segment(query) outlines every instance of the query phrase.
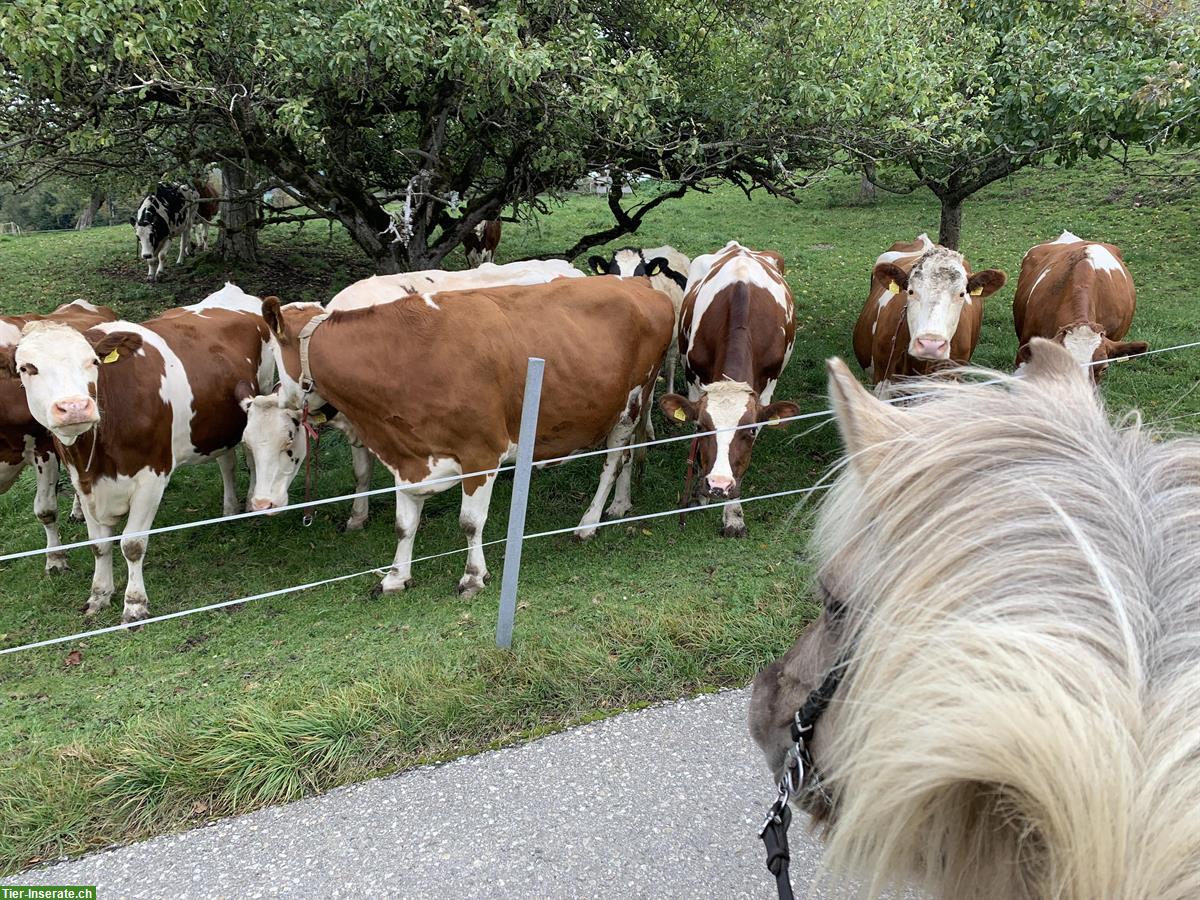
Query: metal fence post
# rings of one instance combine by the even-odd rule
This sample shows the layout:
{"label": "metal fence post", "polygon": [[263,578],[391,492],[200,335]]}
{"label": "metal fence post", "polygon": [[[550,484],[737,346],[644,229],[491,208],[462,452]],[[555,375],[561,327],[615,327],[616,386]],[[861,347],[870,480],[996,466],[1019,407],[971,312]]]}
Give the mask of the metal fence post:
{"label": "metal fence post", "polygon": [[496,635],[497,647],[510,648],[512,639],[529,488],[545,360],[539,358],[529,358],[510,506]]}

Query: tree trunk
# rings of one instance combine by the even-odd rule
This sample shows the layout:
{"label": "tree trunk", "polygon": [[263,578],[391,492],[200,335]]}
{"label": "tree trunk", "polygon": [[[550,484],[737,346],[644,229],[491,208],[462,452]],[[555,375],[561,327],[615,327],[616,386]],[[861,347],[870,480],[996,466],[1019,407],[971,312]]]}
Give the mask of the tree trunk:
{"label": "tree trunk", "polygon": [[876,169],[874,161],[869,161],[863,164],[863,174],[860,182],[859,201],[865,203],[873,203],[876,199],[876,186],[874,182],[876,175]]}
{"label": "tree trunk", "polygon": [[87,205],[81,213],[75,226],[76,230],[84,230],[92,227],[94,222],[95,217],[99,209],[106,199],[106,195],[105,191],[99,189],[94,191]]}
{"label": "tree trunk", "polygon": [[962,206],[963,198],[953,195],[939,197],[941,204],[941,212],[939,232],[939,243],[952,250],[958,250],[960,239],[962,219]]}
{"label": "tree trunk", "polygon": [[221,258],[229,262],[252,263],[259,261],[258,230],[261,226],[259,213],[258,198],[245,196],[252,182],[245,168],[235,163],[227,162],[221,166],[222,180],[221,200],[219,205],[220,229],[217,251]]}

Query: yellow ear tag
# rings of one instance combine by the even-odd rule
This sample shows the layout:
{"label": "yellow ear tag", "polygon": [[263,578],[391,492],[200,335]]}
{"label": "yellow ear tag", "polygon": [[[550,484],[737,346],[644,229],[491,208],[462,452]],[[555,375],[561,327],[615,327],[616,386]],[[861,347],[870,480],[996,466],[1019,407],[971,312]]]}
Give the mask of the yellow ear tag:
{"label": "yellow ear tag", "polygon": [[102,363],[107,364],[116,362],[119,358],[119,354],[118,350],[114,349],[101,360]]}
{"label": "yellow ear tag", "polygon": [[327,420],[327,416],[324,414],[319,412],[311,415],[310,414],[309,421],[316,425],[326,424]]}
{"label": "yellow ear tag", "polygon": [[780,424],[780,417],[776,416],[772,416],[768,421],[768,426],[776,426]]}
{"label": "yellow ear tag", "polygon": [[681,422],[686,421],[687,416],[682,408],[676,408],[673,413],[673,417],[677,420]]}
{"label": "yellow ear tag", "polygon": [[888,290],[892,295],[899,293],[900,288],[896,282],[894,281],[889,283]]}
{"label": "yellow ear tag", "polygon": [[983,291],[983,287],[981,286],[975,288],[970,291],[970,295],[978,297],[982,295]]}

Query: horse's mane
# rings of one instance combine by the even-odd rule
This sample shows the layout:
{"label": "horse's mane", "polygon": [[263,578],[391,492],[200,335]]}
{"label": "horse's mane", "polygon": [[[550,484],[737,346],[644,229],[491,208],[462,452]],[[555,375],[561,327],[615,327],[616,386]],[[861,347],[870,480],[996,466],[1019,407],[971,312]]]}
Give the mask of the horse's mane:
{"label": "horse's mane", "polygon": [[822,764],[838,798],[828,837],[829,865],[866,876],[874,891],[905,871],[940,898],[1115,900],[1200,897],[1200,441],[1157,435],[1134,415],[1113,426],[1085,376],[1062,349],[1040,341],[1024,378],[1006,377],[998,384],[923,382],[911,408],[886,407],[865,395],[839,403],[839,421],[854,454],[822,508],[815,534],[823,582],[833,584],[850,611],[848,631],[857,642],[850,674],[828,719]]}

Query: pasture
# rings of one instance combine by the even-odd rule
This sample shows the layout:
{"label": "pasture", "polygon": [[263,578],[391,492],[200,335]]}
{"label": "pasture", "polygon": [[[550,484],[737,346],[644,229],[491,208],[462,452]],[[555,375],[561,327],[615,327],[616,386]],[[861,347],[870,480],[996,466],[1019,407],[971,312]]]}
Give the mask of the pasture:
{"label": "pasture", "polygon": [[[513,652],[493,646],[502,547],[488,548],[494,583],[470,601],[453,594],[462,559],[451,555],[415,565],[416,587],[397,597],[371,599],[372,576],[152,626],[138,635],[116,634],[0,658],[0,868],[11,870],[33,861],[172,829],[423,762],[457,756],[657,700],[743,683],[788,646],[814,609],[805,595],[804,508],[786,498],[746,504],[747,540],[717,539],[718,513],[695,512],[680,532],[673,517],[601,530],[594,542],[577,546],[565,534],[526,545]],[[1022,173],[986,190],[966,206],[962,249],[975,268],[1002,267],[1010,283],[987,302],[976,363],[1008,369],[1016,349],[1010,306],[1021,257],[1028,246],[1066,230],[1119,245],[1139,287],[1139,307],[1130,336],[1160,347],[1196,340],[1192,254],[1200,214],[1194,178],[1132,180],[1107,162],[1074,170]],[[671,244],[693,257],[733,239],[783,253],[799,316],[796,350],[774,398],[824,410],[824,358],[850,355],[850,335],[875,257],[894,240],[936,231],[937,207],[926,194],[853,203],[857,179],[835,178],[813,188],[799,205],[722,188],[663,206],[627,244]],[[169,267],[163,285],[146,285],[129,227],[0,239],[0,310],[46,310],[81,295],[136,321],[174,304],[195,302],[230,277],[248,292],[321,301],[369,271],[348,241],[323,225],[280,225],[264,234],[264,263],[256,269],[229,273],[209,258]],[[152,537],[145,571],[153,615],[387,565],[394,550],[391,498],[379,496],[365,532],[338,534],[347,504],[320,507],[313,527],[301,528],[298,513]],[[91,554],[77,549],[66,576],[46,577],[40,556],[0,564],[0,644],[8,646],[83,630],[79,609],[89,589]],[[1114,411],[1137,406],[1147,419],[1190,430],[1200,382],[1200,350],[1186,350],[1113,365],[1102,388]],[[803,422],[759,437],[743,496],[813,485],[838,455],[833,428]],[[600,462],[593,458],[534,473],[528,531],[574,526],[593,489]],[[609,219],[602,198],[580,197],[528,227],[506,225],[497,262],[558,249]],[[215,465],[177,472],[155,525],[218,515],[221,484]],[[652,447],[634,498],[636,514],[677,507],[687,444]],[[43,531],[31,514],[33,483],[29,475],[0,500],[0,553],[42,546]],[[419,557],[460,547],[456,491],[430,500],[414,554]],[[343,442],[322,439],[320,494],[348,493],[353,482]],[[509,484],[500,480],[484,540],[504,537]],[[64,541],[86,538],[82,524],[66,523],[63,497]],[[95,624],[119,622],[118,601]],[[680,432],[658,416],[659,436]],[[375,487],[391,483],[377,469]]]}

